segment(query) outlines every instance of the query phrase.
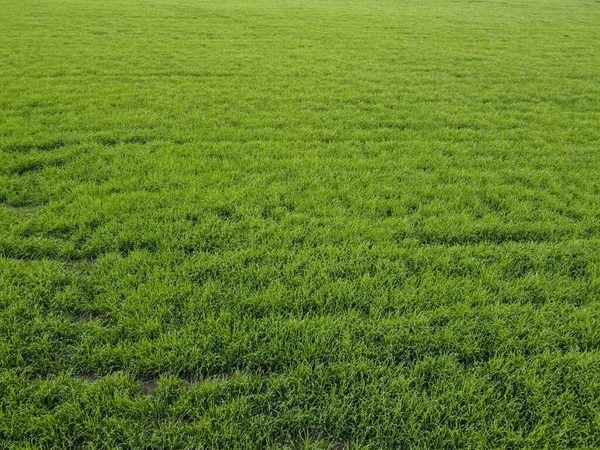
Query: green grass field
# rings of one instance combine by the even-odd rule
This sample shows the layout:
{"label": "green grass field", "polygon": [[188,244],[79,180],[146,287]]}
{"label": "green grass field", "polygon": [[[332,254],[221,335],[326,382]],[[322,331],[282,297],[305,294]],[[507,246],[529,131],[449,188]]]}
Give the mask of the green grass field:
{"label": "green grass field", "polygon": [[600,0],[0,0],[0,448],[14,449],[534,449],[600,449]]}

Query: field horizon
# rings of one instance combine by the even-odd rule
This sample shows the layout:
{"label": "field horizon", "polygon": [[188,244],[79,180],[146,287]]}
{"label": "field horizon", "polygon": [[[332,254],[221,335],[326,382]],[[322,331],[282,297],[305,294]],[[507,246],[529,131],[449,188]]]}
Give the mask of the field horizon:
{"label": "field horizon", "polygon": [[0,449],[60,449],[599,449],[600,435],[600,2],[596,0],[426,0],[418,2],[387,0],[30,0],[0,0]]}

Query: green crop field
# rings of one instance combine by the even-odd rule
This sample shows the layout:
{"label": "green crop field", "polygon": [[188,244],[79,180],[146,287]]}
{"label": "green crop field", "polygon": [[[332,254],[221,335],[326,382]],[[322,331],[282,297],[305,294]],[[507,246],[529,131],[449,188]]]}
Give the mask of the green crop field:
{"label": "green crop field", "polygon": [[600,449],[600,0],[0,0],[0,449]]}

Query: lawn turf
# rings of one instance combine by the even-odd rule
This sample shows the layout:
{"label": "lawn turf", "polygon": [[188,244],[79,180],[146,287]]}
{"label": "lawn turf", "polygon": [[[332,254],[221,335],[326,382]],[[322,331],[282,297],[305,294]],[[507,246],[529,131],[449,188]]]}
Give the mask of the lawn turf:
{"label": "lawn turf", "polygon": [[596,0],[217,0],[0,0],[0,448],[269,449],[527,449],[600,448],[600,2]]}

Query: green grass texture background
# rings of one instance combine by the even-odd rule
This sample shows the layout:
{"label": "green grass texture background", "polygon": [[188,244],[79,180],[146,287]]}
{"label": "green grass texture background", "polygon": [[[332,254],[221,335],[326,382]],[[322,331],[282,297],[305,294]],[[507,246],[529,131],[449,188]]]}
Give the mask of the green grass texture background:
{"label": "green grass texture background", "polygon": [[104,0],[0,0],[0,449],[600,449],[600,2],[596,0]]}

